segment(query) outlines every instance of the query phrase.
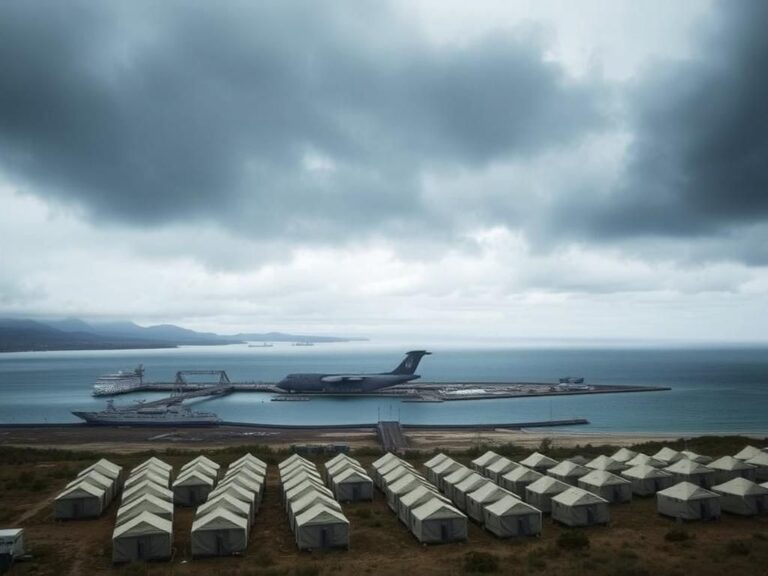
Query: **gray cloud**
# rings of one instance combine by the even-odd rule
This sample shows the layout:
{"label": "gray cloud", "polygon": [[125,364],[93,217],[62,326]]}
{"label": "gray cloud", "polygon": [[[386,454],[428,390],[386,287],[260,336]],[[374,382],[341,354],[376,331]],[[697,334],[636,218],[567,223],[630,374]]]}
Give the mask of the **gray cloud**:
{"label": "gray cloud", "polygon": [[499,159],[530,157],[554,147],[565,147],[603,124],[598,87],[569,80],[557,64],[544,62],[544,49],[527,34],[495,36],[464,46],[431,46],[417,29],[380,3],[265,2],[216,5],[204,2],[24,2],[20,0],[0,3],[0,165],[24,190],[80,205],[94,217],[150,226],[186,219],[211,220],[254,236],[277,235],[288,239],[349,238],[363,230],[398,235],[414,224],[439,229],[444,224],[420,203],[420,174],[426,169],[462,166],[477,168]]}
{"label": "gray cloud", "polygon": [[768,255],[763,244],[762,254],[755,255],[752,244],[754,224],[764,222],[768,216],[768,77],[763,70],[768,57],[768,36],[763,28],[768,18],[768,3],[756,0],[720,3],[718,17],[700,34],[698,51],[688,60],[676,62],[657,62],[635,86],[627,104],[633,138],[623,182],[615,191],[588,207],[593,234],[611,237],[659,235],[687,237],[720,236],[730,244],[737,229],[743,227],[751,245],[740,257],[765,262]]}

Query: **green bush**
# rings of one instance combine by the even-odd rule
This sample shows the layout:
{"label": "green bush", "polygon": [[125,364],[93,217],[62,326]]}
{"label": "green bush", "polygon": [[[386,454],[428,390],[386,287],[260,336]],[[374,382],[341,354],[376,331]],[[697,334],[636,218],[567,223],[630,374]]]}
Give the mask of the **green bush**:
{"label": "green bush", "polygon": [[464,571],[471,574],[476,573],[486,574],[498,572],[499,564],[498,557],[490,553],[475,551],[471,551],[464,555]]}
{"label": "green bush", "polygon": [[576,530],[569,530],[561,533],[557,539],[557,545],[561,548],[567,550],[582,550],[590,547],[590,540],[586,533]]}

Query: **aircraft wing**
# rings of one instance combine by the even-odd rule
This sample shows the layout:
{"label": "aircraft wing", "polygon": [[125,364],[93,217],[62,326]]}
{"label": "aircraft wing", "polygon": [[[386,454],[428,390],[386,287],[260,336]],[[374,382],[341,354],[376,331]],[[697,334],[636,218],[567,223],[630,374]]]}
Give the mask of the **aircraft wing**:
{"label": "aircraft wing", "polygon": [[366,377],[359,375],[329,375],[321,378],[321,381],[325,383],[343,383],[362,382]]}

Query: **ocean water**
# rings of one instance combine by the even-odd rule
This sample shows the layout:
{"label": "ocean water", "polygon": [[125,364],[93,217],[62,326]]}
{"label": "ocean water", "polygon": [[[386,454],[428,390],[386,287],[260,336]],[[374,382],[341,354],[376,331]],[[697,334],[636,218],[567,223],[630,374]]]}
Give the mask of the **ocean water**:
{"label": "ocean water", "polygon": [[[571,431],[590,433],[768,433],[768,348],[672,347],[668,348],[638,347],[487,347],[431,347],[435,355],[424,358],[418,371],[426,381],[557,381],[558,376],[583,375],[588,383],[669,386],[672,390],[656,392],[430,403],[404,403],[397,399],[371,398],[319,398],[306,402],[271,402],[269,393],[240,393],[221,398],[193,401],[196,408],[216,412],[223,420],[275,424],[321,424],[368,423],[383,419],[398,419],[404,423],[455,424],[512,422],[580,417],[590,419],[591,425],[575,427]],[[220,347],[185,347],[167,350],[61,352],[0,354],[0,423],[59,423],[78,422],[70,410],[102,410],[105,401],[90,396],[92,383],[99,375],[145,363],[147,380],[172,381],[178,369],[225,369],[232,380],[277,381],[289,372],[341,372],[390,370],[399,362],[406,347],[377,346],[366,342],[295,347],[277,344],[272,348],[249,348],[244,345]],[[141,393],[116,398],[117,406],[140,398],[155,399],[167,395]]]}

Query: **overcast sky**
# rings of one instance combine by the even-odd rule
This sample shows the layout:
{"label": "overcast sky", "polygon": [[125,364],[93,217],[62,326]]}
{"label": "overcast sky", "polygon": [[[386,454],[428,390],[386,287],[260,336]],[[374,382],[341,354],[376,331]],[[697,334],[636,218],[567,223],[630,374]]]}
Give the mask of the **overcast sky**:
{"label": "overcast sky", "polygon": [[384,340],[403,338],[619,338],[744,341],[768,341],[768,73],[767,1],[414,1],[200,2],[5,0],[0,7],[0,315],[170,322],[220,332],[276,330],[362,335]]}

